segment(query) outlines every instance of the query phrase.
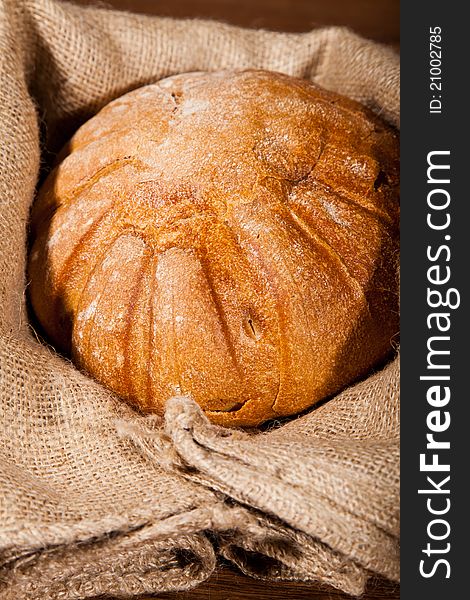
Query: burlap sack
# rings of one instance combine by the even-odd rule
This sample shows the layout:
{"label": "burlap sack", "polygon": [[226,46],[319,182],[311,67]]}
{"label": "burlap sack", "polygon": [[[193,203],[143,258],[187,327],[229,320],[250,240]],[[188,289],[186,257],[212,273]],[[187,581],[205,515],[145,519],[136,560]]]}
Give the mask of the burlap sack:
{"label": "burlap sack", "polygon": [[164,423],[153,417],[142,417],[37,340],[28,322],[25,297],[25,262],[28,216],[41,163],[45,165],[74,128],[108,101],[133,88],[177,72],[237,67],[261,67],[305,77],[364,102],[398,125],[399,82],[398,57],[391,51],[335,27],[301,35],[245,30],[216,23],[144,17],[92,8],[87,9],[52,0],[0,0],[0,295],[1,299],[0,346],[0,596],[5,599],[83,598],[105,593],[116,596],[190,588],[209,576],[215,567],[215,547],[249,574],[259,577],[325,582],[354,595],[361,593],[368,577],[374,573],[398,580],[398,362],[302,417],[263,433],[234,432],[211,426],[193,403],[183,397],[170,400]]}

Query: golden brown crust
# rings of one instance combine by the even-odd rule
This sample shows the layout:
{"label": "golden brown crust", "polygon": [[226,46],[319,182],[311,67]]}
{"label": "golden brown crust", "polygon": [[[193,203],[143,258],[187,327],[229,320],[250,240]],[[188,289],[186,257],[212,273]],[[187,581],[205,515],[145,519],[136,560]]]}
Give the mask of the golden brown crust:
{"label": "golden brown crust", "polygon": [[357,103],[285,75],[260,71],[179,74],[116,99],[78,130],[68,146],[69,155],[52,172],[40,191],[32,216],[33,244],[29,265],[31,301],[39,319],[58,349],[71,353],[76,363],[124,398],[145,409],[161,412],[167,398],[175,394],[192,395],[213,421],[229,426],[255,425],[270,418],[297,413],[362,376],[391,350],[391,339],[398,331],[396,267],[398,248],[398,134]]}

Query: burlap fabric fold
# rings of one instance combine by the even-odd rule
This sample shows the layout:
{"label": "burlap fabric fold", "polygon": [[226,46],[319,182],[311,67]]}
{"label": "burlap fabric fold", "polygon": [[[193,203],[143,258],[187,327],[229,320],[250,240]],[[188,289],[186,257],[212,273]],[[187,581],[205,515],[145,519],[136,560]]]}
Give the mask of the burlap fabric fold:
{"label": "burlap fabric fold", "polygon": [[177,72],[249,67],[266,68],[304,77],[367,104],[398,126],[399,86],[398,57],[391,51],[339,28],[320,29],[302,35],[245,30],[217,23],[145,17],[47,0],[0,0],[0,539],[0,598],[20,600],[84,598],[102,594],[120,596],[190,588],[209,576],[216,565],[216,549],[254,577],[326,582],[352,594],[360,594],[369,575],[376,573],[398,580],[398,360],[310,413],[262,433],[228,431],[210,425],[194,403],[184,398],[171,398],[164,421],[141,416],[40,342],[28,322],[25,273],[28,216],[41,166],[47,167],[55,152],[79,124],[112,99],[129,90]]}

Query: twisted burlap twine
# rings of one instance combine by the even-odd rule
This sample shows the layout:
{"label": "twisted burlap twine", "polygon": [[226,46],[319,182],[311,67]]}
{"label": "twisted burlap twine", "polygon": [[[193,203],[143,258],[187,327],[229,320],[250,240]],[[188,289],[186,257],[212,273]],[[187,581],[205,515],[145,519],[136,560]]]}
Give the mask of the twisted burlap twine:
{"label": "twisted burlap twine", "polygon": [[0,598],[5,599],[83,598],[101,594],[118,596],[191,588],[210,575],[215,566],[214,534],[219,552],[256,577],[326,582],[351,594],[360,594],[371,573],[398,580],[398,361],[392,362],[383,370],[306,415],[260,434],[223,430],[209,424],[195,405],[183,397],[170,400],[164,421],[142,417],[38,341],[28,323],[25,299],[25,265],[27,221],[42,158],[46,162],[79,124],[113,98],[133,88],[177,72],[237,67],[267,68],[301,76],[366,103],[391,122],[398,125],[398,59],[393,52],[339,28],[320,29],[301,35],[246,30],[212,22],[151,18],[45,0],[0,0],[0,379]]}

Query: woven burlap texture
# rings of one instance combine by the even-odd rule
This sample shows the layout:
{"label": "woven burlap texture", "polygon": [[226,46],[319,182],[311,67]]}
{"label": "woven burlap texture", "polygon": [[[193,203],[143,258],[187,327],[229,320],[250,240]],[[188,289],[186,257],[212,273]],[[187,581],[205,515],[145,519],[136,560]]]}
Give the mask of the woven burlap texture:
{"label": "woven burlap texture", "polygon": [[318,29],[306,34],[287,34],[242,29],[218,23],[146,17],[48,0],[0,0],[0,419],[0,598],[20,600],[85,598],[101,594],[120,596],[191,588],[210,575],[216,564],[215,547],[247,573],[257,577],[325,582],[351,594],[360,594],[371,573],[398,580],[398,360],[310,413],[260,434],[223,430],[208,423],[195,404],[184,398],[170,399],[165,419],[141,416],[37,340],[28,322],[25,271],[28,216],[40,170],[78,125],[112,99],[133,88],[179,72],[228,68],[264,68],[304,77],[363,102],[398,126],[399,68],[396,53],[339,28]]}

